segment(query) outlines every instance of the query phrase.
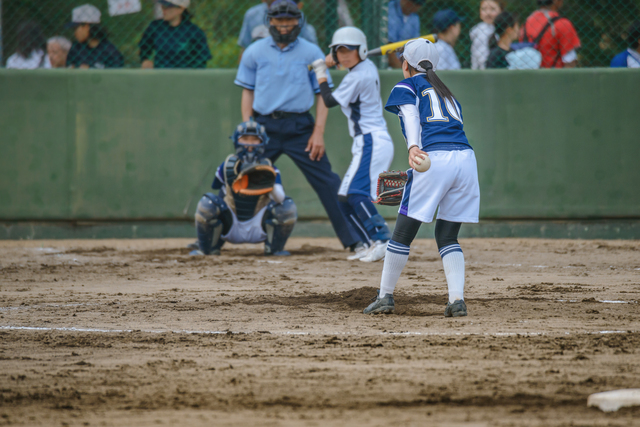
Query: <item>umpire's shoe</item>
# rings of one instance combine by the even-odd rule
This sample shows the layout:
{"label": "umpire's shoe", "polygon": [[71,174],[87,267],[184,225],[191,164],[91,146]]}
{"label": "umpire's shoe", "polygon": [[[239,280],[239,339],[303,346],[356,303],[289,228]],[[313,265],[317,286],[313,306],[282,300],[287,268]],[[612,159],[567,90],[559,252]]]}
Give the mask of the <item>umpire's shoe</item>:
{"label": "umpire's shoe", "polygon": [[467,316],[467,308],[464,300],[455,300],[454,303],[447,303],[444,314],[445,317],[460,317]]}
{"label": "umpire's shoe", "polygon": [[390,314],[394,313],[395,307],[394,299],[392,294],[385,294],[383,298],[376,297],[375,301],[371,303],[368,307],[363,310],[363,314]]}

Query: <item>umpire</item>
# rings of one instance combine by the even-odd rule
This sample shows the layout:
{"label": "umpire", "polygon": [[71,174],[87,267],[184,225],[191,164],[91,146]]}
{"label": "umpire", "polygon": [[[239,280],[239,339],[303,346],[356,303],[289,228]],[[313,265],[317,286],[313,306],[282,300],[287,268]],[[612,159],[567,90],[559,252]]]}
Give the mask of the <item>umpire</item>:
{"label": "umpire", "polygon": [[[301,12],[293,0],[276,0],[270,7],[267,15],[270,37],[259,40],[250,45],[244,53],[234,83],[242,88],[242,117],[245,122],[251,117],[265,126],[270,139],[264,155],[274,162],[284,153],[294,161],[318,195],[343,246],[354,248],[360,240],[342,214],[338,202],[337,195],[341,180],[331,169],[330,163],[325,153],[324,131],[328,110],[320,98],[320,88],[314,73],[308,70],[308,64],[325,57],[319,47],[298,37],[303,24]],[[314,95],[316,99],[316,123],[309,111],[314,103]]]}

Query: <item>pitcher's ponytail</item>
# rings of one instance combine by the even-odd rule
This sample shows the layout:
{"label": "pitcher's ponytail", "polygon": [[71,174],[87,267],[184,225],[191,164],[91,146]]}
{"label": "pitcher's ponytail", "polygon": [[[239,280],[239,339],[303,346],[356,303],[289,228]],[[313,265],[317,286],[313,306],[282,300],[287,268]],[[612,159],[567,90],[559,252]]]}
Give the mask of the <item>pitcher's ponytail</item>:
{"label": "pitcher's ponytail", "polygon": [[423,60],[418,63],[419,66],[426,70],[425,79],[429,82],[436,92],[440,97],[446,100],[448,99],[451,103],[454,103],[454,96],[447,86],[440,80],[433,69],[433,66],[431,62],[427,60]]}

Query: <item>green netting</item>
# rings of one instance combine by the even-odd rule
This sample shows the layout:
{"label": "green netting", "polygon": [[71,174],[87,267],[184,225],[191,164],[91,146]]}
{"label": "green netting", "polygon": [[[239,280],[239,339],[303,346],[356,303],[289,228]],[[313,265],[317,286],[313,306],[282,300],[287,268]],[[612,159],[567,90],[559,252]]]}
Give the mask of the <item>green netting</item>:
{"label": "green netting", "polygon": [[[560,12],[573,23],[581,42],[577,62],[580,67],[595,67],[608,66],[615,55],[627,49],[627,30],[634,21],[640,19],[640,0],[565,0]],[[387,41],[388,0],[307,0],[301,4],[307,23],[315,28],[318,45],[325,51],[333,31],[342,25],[355,25],[363,28],[369,39],[369,49]],[[245,11],[261,3],[256,0],[191,0],[189,11],[192,16],[191,21],[204,32],[211,57],[205,64],[210,68],[232,68],[237,66],[241,50],[238,41]],[[20,25],[28,21],[35,23],[41,31],[43,40],[62,35],[73,42],[74,30],[64,28],[64,23],[71,21],[72,8],[85,4],[87,0],[0,0],[1,14],[0,63],[5,66],[8,59],[18,49]],[[162,16],[161,6],[154,0],[94,0],[90,2],[102,12],[101,25],[108,30],[109,39],[124,57],[124,67],[137,68],[141,65],[139,43],[145,30],[154,20]],[[424,4],[418,11],[421,34],[433,33],[433,17],[439,10],[452,9],[463,19],[460,35],[454,48],[462,68],[472,68],[470,30],[481,21],[479,15],[481,0],[415,0]],[[536,0],[513,0],[505,2],[505,10],[516,14],[521,24],[537,8]],[[140,12],[110,16],[109,5],[128,3],[132,5],[140,4]],[[386,60],[377,63],[385,68]]]}

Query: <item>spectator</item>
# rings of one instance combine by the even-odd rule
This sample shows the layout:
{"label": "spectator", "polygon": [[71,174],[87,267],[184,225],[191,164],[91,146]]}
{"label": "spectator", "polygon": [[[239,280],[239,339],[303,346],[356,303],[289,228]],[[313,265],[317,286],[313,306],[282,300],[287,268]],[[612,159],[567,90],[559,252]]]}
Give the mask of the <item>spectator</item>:
{"label": "spectator", "polygon": [[532,13],[525,22],[520,40],[524,42],[533,42],[540,37],[537,47],[542,56],[541,68],[574,68],[577,64],[577,50],[580,46],[580,40],[572,23],[566,18],[560,16],[558,11],[563,7],[563,0],[537,0],[540,9]]}
{"label": "spectator", "polygon": [[50,62],[52,68],[65,68],[68,54],[71,48],[72,44],[67,38],[60,36],[56,36],[51,38],[47,42],[47,52]]}
{"label": "spectator", "polygon": [[[416,38],[421,36],[420,29],[420,20],[417,11],[425,4],[426,0],[391,0],[388,4],[388,42],[391,43]],[[402,64],[400,57],[396,52],[388,54],[388,62],[390,67],[395,68],[401,68]]]}
{"label": "spectator", "polygon": [[141,65],[144,69],[157,68],[205,68],[207,63],[212,57],[205,34],[199,27],[191,22],[191,15],[188,9],[191,0],[160,0],[163,14],[163,19],[153,21],[146,29],[139,44]]}
{"label": "spectator", "polygon": [[[255,28],[261,26],[267,27],[265,19],[269,6],[276,0],[263,0],[260,4],[252,7],[245,13],[238,41],[238,45],[244,50],[256,39],[253,37]],[[315,28],[310,23],[305,23],[302,27],[300,37],[317,45],[317,36]],[[294,0],[300,10],[303,8],[303,3],[299,0]]]}
{"label": "spectator", "polygon": [[122,55],[118,50],[108,39],[108,34],[105,28],[100,25],[101,16],[100,12],[94,5],[87,4],[74,8],[72,12],[72,21],[66,25],[69,28],[74,28],[74,35],[76,40],[73,44],[68,54],[66,63],[69,68],[81,68],[85,69],[92,68],[102,69],[109,68],[120,68],[124,66],[124,59]]}
{"label": "spectator", "polygon": [[45,50],[45,39],[39,25],[35,22],[31,21],[27,21],[20,24],[17,29],[17,51],[9,57],[6,64],[6,68],[23,69],[52,68]]}
{"label": "spectator", "polygon": [[[507,60],[507,54],[513,51],[511,47],[511,43],[518,39],[519,33],[519,25],[514,15],[505,11],[498,15],[495,20],[495,37],[492,37],[490,41],[491,50],[486,64],[486,68],[508,68],[509,64]],[[496,41],[496,37],[500,38]]]}
{"label": "spectator", "polygon": [[434,15],[433,22],[434,31],[438,34],[438,40],[435,45],[439,54],[438,70],[454,70],[462,68],[454,49],[456,43],[461,31],[461,23],[462,19],[452,9],[440,10]]}
{"label": "spectator", "polygon": [[485,64],[489,55],[490,48],[489,43],[491,37],[494,33],[494,20],[503,10],[503,0],[482,0],[480,4],[480,16],[481,22],[475,25],[470,32],[470,37],[472,42],[471,49],[471,61],[472,69],[485,69]]}
{"label": "spectator", "polygon": [[617,68],[619,67],[636,68],[640,68],[640,21],[635,21],[629,28],[627,31],[627,40],[629,48],[614,57],[611,63],[611,67]]}

